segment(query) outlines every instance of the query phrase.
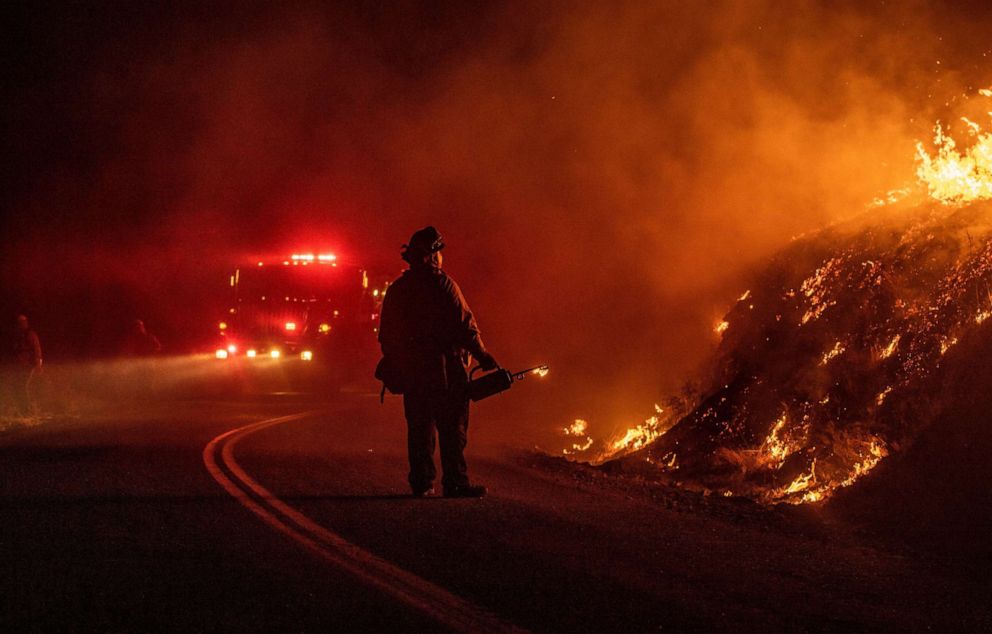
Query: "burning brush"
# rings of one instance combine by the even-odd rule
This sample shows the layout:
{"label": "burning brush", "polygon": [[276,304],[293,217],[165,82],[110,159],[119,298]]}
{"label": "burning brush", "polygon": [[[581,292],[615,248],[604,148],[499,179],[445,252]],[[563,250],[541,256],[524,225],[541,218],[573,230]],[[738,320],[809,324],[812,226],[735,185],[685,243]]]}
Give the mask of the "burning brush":
{"label": "burning brush", "polygon": [[[796,242],[774,259],[768,272],[743,294],[715,330],[721,336],[716,375],[691,406],[677,417],[658,413],[611,442],[594,441],[582,420],[567,428],[567,455],[659,477],[688,487],[767,502],[805,503],[823,500],[867,474],[897,447],[910,443],[939,412],[943,369],[951,352],[960,349],[959,355],[979,354],[958,343],[968,341],[992,314],[992,203],[992,133],[964,118],[967,146],[958,146],[945,127],[937,125],[934,155],[918,145],[918,176],[930,199],[914,207],[905,196],[875,204],[870,224],[836,226]],[[980,93],[992,99],[992,89]]]}

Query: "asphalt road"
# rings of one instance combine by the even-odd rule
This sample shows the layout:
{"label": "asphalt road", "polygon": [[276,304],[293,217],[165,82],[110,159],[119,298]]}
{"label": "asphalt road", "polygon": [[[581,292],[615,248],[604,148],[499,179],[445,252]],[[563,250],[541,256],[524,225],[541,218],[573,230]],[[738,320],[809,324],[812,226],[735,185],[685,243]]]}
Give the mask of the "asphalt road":
{"label": "asphalt road", "polygon": [[833,520],[828,509],[762,509],[743,501],[709,499],[623,483],[512,448],[482,416],[473,420],[469,456],[473,479],[490,487],[491,494],[482,500],[412,499],[406,497],[404,432],[398,399],[379,406],[378,395],[352,393],[315,398],[287,393],[234,399],[154,400],[106,405],[0,434],[1,631],[203,631],[461,631],[838,630],[976,629],[989,627],[988,581],[956,573],[954,567],[881,543]]}

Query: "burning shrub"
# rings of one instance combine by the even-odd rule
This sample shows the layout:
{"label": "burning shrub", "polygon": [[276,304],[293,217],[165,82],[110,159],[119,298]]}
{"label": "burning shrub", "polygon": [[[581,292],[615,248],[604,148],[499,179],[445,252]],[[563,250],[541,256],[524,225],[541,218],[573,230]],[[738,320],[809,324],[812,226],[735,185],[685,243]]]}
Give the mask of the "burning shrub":
{"label": "burning shrub", "polygon": [[893,448],[910,442],[938,411],[940,404],[934,401],[944,354],[976,328],[980,328],[992,307],[992,227],[987,203],[951,209],[930,204],[913,210],[902,209],[861,229],[835,228],[791,246],[756,280],[746,300],[739,301],[728,314],[715,378],[696,407],[643,449],[617,458],[625,468],[644,462],[682,484],[773,502],[805,502],[826,499],[836,488],[848,486],[877,465]]}
{"label": "burning shrub", "polygon": [[661,424],[657,415],[629,431],[620,442],[598,445],[589,437],[573,448],[596,461],[612,460],[612,467],[663,477],[683,485],[771,502],[803,503],[822,500],[866,474],[893,451],[912,442],[946,405],[939,398],[945,354],[984,325],[992,312],[992,202],[992,135],[965,119],[972,142],[963,152],[938,124],[933,157],[920,146],[918,175],[932,200],[913,206],[906,200],[876,204],[868,218],[829,228],[791,244],[757,277],[716,329],[721,336],[715,375],[686,414]]}

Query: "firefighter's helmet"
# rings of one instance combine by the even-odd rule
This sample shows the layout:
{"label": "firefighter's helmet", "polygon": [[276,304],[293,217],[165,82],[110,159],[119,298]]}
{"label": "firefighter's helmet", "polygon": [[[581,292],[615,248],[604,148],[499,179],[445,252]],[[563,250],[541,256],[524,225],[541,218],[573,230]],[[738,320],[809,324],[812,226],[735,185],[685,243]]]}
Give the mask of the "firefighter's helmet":
{"label": "firefighter's helmet", "polygon": [[441,235],[434,226],[428,226],[415,232],[411,237],[408,244],[403,245],[404,250],[402,254],[403,258],[409,262],[412,259],[418,259],[442,250],[445,246]]}

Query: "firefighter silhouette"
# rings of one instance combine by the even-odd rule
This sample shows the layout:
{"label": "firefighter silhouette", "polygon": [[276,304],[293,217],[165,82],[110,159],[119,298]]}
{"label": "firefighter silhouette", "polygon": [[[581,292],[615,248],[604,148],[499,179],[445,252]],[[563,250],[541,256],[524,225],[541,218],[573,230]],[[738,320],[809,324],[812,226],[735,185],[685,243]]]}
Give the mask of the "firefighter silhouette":
{"label": "firefighter silhouette", "polygon": [[161,352],[161,344],[157,337],[147,331],[145,324],[142,319],[137,319],[132,322],[131,327],[124,340],[122,346],[122,354],[125,356],[152,356]]}
{"label": "firefighter silhouette", "polygon": [[21,416],[30,416],[36,414],[36,406],[32,397],[32,384],[42,369],[42,351],[39,337],[35,331],[30,327],[28,317],[23,314],[18,314],[17,319],[17,328],[12,345],[16,369],[16,375],[13,386],[16,408]]}
{"label": "firefighter silhouette", "polygon": [[486,487],[470,484],[464,455],[469,417],[468,380],[467,368],[472,357],[485,369],[495,369],[499,365],[483,344],[478,326],[458,285],[441,268],[444,243],[436,228],[429,226],[414,233],[401,256],[410,266],[388,289],[382,305],[379,340],[385,358],[391,361],[401,378],[405,413],[408,429],[409,484],[415,497],[432,496],[436,471],[433,457],[436,433],[441,455],[443,493],[445,497],[480,497],[486,494]]}

